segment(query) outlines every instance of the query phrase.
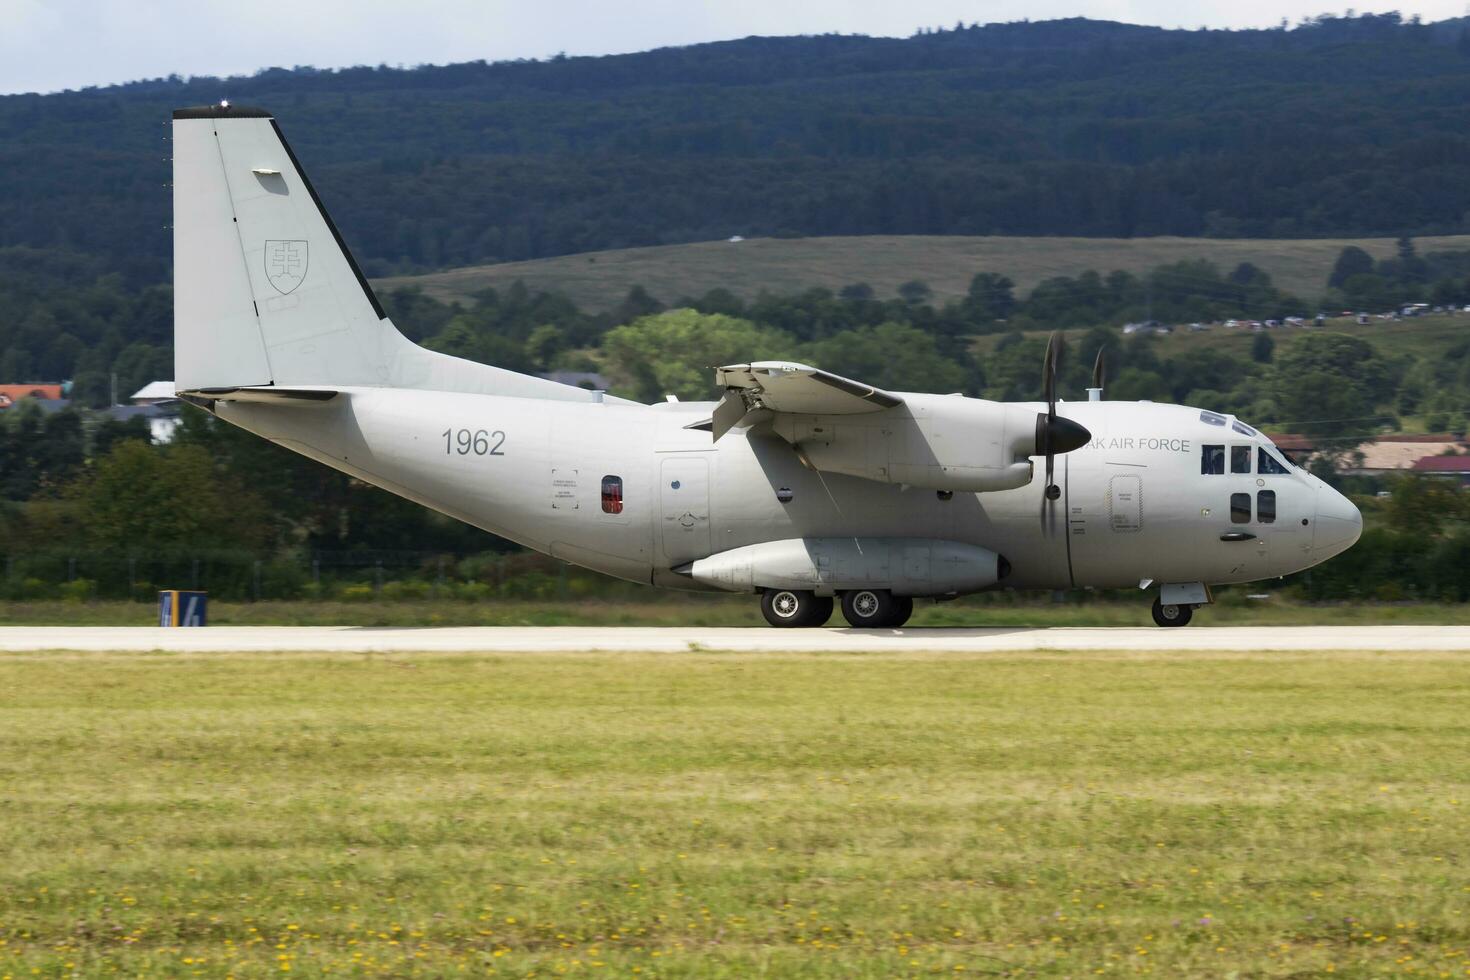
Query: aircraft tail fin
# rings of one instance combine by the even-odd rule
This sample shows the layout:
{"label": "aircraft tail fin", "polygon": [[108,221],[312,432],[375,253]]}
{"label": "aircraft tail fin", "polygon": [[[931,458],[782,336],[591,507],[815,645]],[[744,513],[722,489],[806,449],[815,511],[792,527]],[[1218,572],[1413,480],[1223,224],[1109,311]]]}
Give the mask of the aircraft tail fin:
{"label": "aircraft tail fin", "polygon": [[173,115],[174,218],[175,385],[181,391],[268,386],[326,387],[385,386],[590,401],[591,392],[422,349],[403,337],[388,318],[269,111],[223,104],[176,110]]}

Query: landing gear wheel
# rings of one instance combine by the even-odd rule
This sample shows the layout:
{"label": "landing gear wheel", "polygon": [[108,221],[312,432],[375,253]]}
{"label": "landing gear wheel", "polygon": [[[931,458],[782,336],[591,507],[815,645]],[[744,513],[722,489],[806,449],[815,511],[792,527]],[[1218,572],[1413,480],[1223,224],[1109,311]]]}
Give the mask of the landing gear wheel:
{"label": "landing gear wheel", "polygon": [[819,597],[808,590],[772,589],[763,592],[761,604],[764,617],[771,626],[785,628],[815,627],[823,625],[830,618],[834,604],[831,597]]}
{"label": "landing gear wheel", "polygon": [[1156,624],[1161,627],[1184,627],[1191,621],[1193,607],[1185,604],[1163,604],[1160,599],[1155,598],[1152,608],[1152,615]]}
{"label": "landing gear wheel", "polygon": [[848,623],[855,628],[895,628],[902,625],[912,613],[912,599],[895,597],[886,589],[859,589],[845,592],[842,598],[842,613]]}

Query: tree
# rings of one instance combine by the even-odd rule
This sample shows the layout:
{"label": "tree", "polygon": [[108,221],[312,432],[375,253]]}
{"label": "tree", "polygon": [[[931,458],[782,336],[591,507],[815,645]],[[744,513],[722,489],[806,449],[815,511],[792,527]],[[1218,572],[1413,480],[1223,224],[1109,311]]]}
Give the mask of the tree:
{"label": "tree", "polygon": [[1304,433],[1331,438],[1365,430],[1380,401],[1387,401],[1393,395],[1393,380],[1390,370],[1373,346],[1358,338],[1339,334],[1309,334],[1276,358],[1273,388],[1275,400],[1293,428]]}
{"label": "tree", "polygon": [[1367,252],[1356,246],[1346,246],[1340,252],[1327,282],[1328,288],[1342,288],[1352,276],[1372,274],[1374,270],[1374,260]]}
{"label": "tree", "polygon": [[1251,357],[1253,361],[1263,364],[1269,364],[1272,359],[1275,343],[1269,334],[1265,332],[1259,332],[1254,335],[1251,346]]}
{"label": "tree", "polygon": [[741,319],[718,314],[703,314],[691,309],[680,309],[644,317],[609,331],[602,344],[607,366],[620,391],[645,401],[658,401],[669,393],[686,400],[711,398],[716,394],[712,366],[791,356],[797,344],[785,333]]}
{"label": "tree", "polygon": [[634,285],[622,301],[611,313],[615,323],[623,324],[630,323],[642,317],[649,316],[662,311],[666,308],[641,285]]}
{"label": "tree", "polygon": [[994,273],[981,272],[974,275],[971,279],[963,305],[967,317],[978,324],[1009,317],[1016,307],[1013,281],[1005,276]]}
{"label": "tree", "polygon": [[1426,539],[1438,535],[1447,522],[1467,516],[1466,506],[1454,483],[1442,479],[1416,474],[1407,474],[1399,479],[1392,488],[1387,514],[1389,526],[1398,531]]}
{"label": "tree", "polygon": [[918,306],[927,302],[932,297],[932,289],[925,281],[916,279],[905,282],[898,287],[898,293],[905,303],[911,306]]}
{"label": "tree", "polygon": [[218,471],[208,453],[198,446],[178,445],[157,448],[131,440],[120,443],[109,455],[97,461],[92,471],[69,486],[65,495],[76,507],[78,529],[88,546],[111,552],[164,552],[259,549],[267,542],[270,530],[264,503],[248,486]]}
{"label": "tree", "polygon": [[890,321],[882,324],[839,333],[807,346],[801,356],[806,363],[881,388],[904,391],[946,392],[978,389],[978,384],[971,384],[971,372],[966,365],[947,359],[940,352],[932,335],[911,326]]}

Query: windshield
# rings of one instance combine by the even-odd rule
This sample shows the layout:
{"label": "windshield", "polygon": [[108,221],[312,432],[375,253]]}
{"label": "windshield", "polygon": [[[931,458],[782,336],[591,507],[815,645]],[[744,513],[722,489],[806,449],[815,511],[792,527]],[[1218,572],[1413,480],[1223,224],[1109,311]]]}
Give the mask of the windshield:
{"label": "windshield", "polygon": [[1275,455],[1267,450],[1266,446],[1262,445],[1258,451],[1258,473],[1264,475],[1283,475],[1289,473],[1287,466],[1277,459]]}

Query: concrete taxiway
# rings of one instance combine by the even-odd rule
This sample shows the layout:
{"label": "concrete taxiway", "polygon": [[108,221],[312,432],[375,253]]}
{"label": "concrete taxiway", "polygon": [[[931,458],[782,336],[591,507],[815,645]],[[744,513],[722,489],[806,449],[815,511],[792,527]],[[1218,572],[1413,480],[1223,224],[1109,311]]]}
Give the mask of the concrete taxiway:
{"label": "concrete taxiway", "polygon": [[550,627],[410,628],[220,626],[200,628],[113,627],[0,627],[0,652],[47,650],[213,652],[244,651],[367,652],[546,652],[615,651],[686,652],[693,650],[902,652],[911,651],[992,652],[1040,650],[1197,651],[1470,651],[1470,627],[1456,626],[1103,628],[956,628],[891,630],[730,628]]}

